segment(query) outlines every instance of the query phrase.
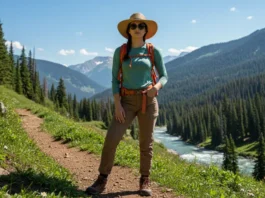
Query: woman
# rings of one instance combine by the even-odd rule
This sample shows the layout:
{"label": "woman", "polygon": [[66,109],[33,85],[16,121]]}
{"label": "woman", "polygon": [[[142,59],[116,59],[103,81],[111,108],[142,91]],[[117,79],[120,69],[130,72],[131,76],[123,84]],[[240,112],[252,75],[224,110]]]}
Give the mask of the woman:
{"label": "woman", "polygon": [[[115,156],[116,148],[133,119],[137,116],[139,124],[140,163],[140,194],[147,196],[151,196],[150,181],[149,177],[150,173],[153,150],[153,132],[158,114],[158,105],[156,96],[158,92],[167,82],[167,74],[161,53],[155,48],[151,48],[144,41],[154,36],[157,30],[157,23],[151,20],[147,20],[143,14],[139,13],[135,13],[131,15],[130,19],[121,21],[118,25],[118,29],[122,36],[128,39],[127,44],[117,48],[114,52],[112,74],[112,89],[114,97],[115,107],[115,114],[106,136],[102,153],[98,179],[85,191],[89,194],[97,194],[103,192],[107,183],[108,176],[111,172]],[[153,62],[160,78],[157,83],[152,72],[153,66]]]}

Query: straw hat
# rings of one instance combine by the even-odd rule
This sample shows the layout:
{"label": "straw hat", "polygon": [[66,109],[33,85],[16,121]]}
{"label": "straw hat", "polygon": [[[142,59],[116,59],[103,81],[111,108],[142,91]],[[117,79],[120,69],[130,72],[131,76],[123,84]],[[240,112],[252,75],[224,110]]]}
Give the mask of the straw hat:
{"label": "straw hat", "polygon": [[118,25],[118,29],[122,36],[126,38],[128,38],[128,36],[126,32],[129,22],[130,23],[134,21],[140,22],[144,22],[147,26],[148,27],[148,31],[145,38],[148,39],[152,37],[156,34],[158,27],[156,22],[152,20],[147,20],[145,16],[141,13],[135,13],[131,15],[129,19],[121,21]]}

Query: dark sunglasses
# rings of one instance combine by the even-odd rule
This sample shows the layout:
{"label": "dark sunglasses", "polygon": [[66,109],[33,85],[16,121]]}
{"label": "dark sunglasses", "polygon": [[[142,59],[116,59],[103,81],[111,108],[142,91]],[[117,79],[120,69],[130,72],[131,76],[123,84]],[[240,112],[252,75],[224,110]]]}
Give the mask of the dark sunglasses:
{"label": "dark sunglasses", "polygon": [[133,23],[131,24],[130,25],[130,29],[134,30],[138,27],[139,30],[144,30],[142,29],[146,28],[146,24],[145,23],[141,23],[137,25],[138,24]]}

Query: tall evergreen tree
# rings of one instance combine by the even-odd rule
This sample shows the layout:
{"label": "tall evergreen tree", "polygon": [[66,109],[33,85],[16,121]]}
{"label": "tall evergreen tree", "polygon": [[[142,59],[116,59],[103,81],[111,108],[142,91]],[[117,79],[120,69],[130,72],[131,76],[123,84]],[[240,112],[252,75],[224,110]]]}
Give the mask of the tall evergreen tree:
{"label": "tall evergreen tree", "polygon": [[[43,89],[44,97],[48,98],[48,85],[46,77],[44,77],[43,82]],[[53,91],[55,91],[54,88],[53,86]],[[54,96],[55,98],[55,94],[54,92]]]}
{"label": "tall evergreen tree", "polygon": [[74,94],[73,105],[73,116],[75,120],[78,120],[79,119],[78,110],[78,104],[76,96],[76,94]]}
{"label": "tall evergreen tree", "polygon": [[35,81],[35,76],[34,63],[31,50],[29,51],[28,60],[28,68],[30,75],[31,82],[34,83]]}
{"label": "tall evergreen tree", "polygon": [[235,173],[237,173],[239,169],[238,166],[238,157],[236,151],[236,147],[233,139],[231,134],[230,133],[230,138],[229,138],[231,149],[231,161],[232,169],[231,171]]}
{"label": "tall evergreen tree", "polygon": [[257,159],[255,160],[255,164],[253,173],[253,177],[257,180],[264,180],[265,178],[265,148],[264,137],[262,133],[261,133],[259,138],[259,142],[257,150]]}
{"label": "tall evergreen tree", "polygon": [[64,107],[66,111],[67,109],[67,105],[66,90],[63,79],[61,77],[57,88],[56,94],[56,98],[58,102],[60,108],[63,108]]}
{"label": "tall evergreen tree", "polygon": [[50,92],[50,97],[49,95],[50,100],[54,102],[55,104],[56,95],[56,91],[54,85],[55,84],[52,84]]}
{"label": "tall evergreen tree", "polygon": [[43,94],[41,93],[42,91],[39,78],[39,73],[36,71],[35,70],[34,78],[33,78],[35,82],[33,83],[34,95],[34,101],[35,101],[39,103],[41,102],[41,99]]}
{"label": "tall evergreen tree", "polygon": [[8,53],[7,48],[5,42],[4,35],[2,27],[2,23],[0,21],[0,72],[0,85],[5,85],[9,87],[12,87],[13,78],[12,71],[13,73],[13,69],[11,69]]}
{"label": "tall evergreen tree", "polygon": [[226,170],[232,171],[233,173],[237,173],[238,171],[238,164],[236,150],[234,141],[231,134],[230,133],[229,139],[226,135],[225,140],[226,145],[225,146],[224,153],[223,168]]}
{"label": "tall evergreen tree", "polygon": [[229,139],[226,135],[225,137],[225,142],[224,155],[223,153],[224,157],[222,167],[224,168],[222,169],[228,170],[232,170],[231,154],[231,147]]}
{"label": "tall evergreen tree", "polygon": [[19,59],[17,59],[16,70],[16,80],[15,84],[16,88],[15,86],[15,90],[18,94],[22,94],[22,83],[20,74],[20,70]]}
{"label": "tall evergreen tree", "polygon": [[11,42],[9,50],[9,55],[10,67],[12,68],[10,68],[12,72],[12,86],[15,91],[16,87],[16,67],[14,59],[13,43]]}
{"label": "tall evergreen tree", "polygon": [[25,53],[25,49],[23,46],[22,53],[20,58],[21,62],[20,65],[20,69],[22,85],[22,91],[24,95],[30,99],[32,99],[33,95],[32,82],[31,84],[30,76],[30,72],[29,74],[26,58]]}

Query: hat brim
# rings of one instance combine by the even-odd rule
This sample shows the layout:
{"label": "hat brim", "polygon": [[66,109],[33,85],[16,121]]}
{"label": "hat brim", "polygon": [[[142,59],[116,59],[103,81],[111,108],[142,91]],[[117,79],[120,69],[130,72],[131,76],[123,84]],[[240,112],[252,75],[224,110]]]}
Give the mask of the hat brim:
{"label": "hat brim", "polygon": [[129,22],[130,23],[134,21],[140,22],[144,22],[147,26],[148,27],[148,31],[145,37],[147,39],[151,38],[152,37],[156,34],[158,27],[156,22],[152,20],[146,20],[136,19],[138,20],[134,19],[127,19],[129,20],[124,20],[120,22],[119,21],[118,28],[118,29],[121,35],[126,38],[128,39],[128,36],[126,32]]}

